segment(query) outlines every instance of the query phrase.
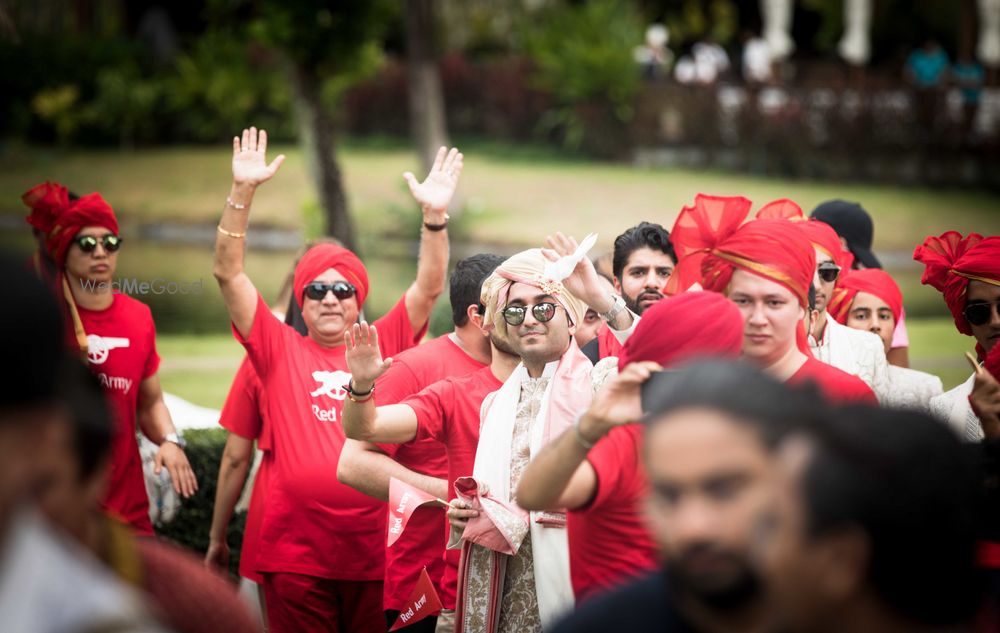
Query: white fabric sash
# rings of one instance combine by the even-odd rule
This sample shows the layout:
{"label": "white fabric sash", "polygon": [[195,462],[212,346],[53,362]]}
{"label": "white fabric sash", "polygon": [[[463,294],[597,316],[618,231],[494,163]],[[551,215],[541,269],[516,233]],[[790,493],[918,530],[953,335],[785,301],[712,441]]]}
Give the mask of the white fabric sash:
{"label": "white fabric sash", "polygon": [[[474,478],[488,485],[493,496],[507,502],[511,501],[510,479],[511,451],[516,414],[520,398],[522,381],[528,377],[527,370],[521,362],[496,394],[482,422],[474,467]],[[570,577],[567,529],[542,527],[537,521],[539,513],[530,512],[530,522],[536,590],[540,616],[544,628],[551,626],[557,619],[574,607],[574,597]],[[549,380],[538,415],[530,427],[530,454],[533,458],[544,445],[549,400],[559,360],[547,364],[543,373]]]}

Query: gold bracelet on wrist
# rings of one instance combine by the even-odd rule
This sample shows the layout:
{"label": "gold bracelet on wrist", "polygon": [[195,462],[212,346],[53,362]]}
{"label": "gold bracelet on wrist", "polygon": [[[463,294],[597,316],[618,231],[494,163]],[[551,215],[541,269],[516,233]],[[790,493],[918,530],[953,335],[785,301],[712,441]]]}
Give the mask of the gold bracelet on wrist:
{"label": "gold bracelet on wrist", "polygon": [[222,234],[229,237],[234,238],[243,238],[246,236],[246,232],[240,233],[236,233],[228,231],[223,229],[220,224],[217,228],[217,231]]}

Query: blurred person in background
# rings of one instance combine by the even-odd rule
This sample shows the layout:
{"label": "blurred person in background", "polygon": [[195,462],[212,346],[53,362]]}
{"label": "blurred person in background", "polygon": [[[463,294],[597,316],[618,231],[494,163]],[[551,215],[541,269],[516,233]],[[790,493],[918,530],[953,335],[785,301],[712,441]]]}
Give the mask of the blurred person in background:
{"label": "blurred person in background", "polygon": [[60,458],[62,446],[72,436],[71,412],[57,396],[57,387],[63,383],[58,370],[64,359],[64,332],[59,310],[50,290],[18,263],[4,257],[0,259],[0,273],[5,281],[5,298],[13,308],[0,313],[0,327],[10,334],[6,349],[18,363],[18,370],[6,375],[0,390],[0,621],[4,630],[40,633],[90,632],[104,629],[133,632],[161,630],[149,618],[138,594],[113,577],[86,551],[47,522],[38,511],[37,496],[49,477],[49,465]]}
{"label": "blurred person in background", "polygon": [[115,431],[100,384],[76,359],[67,359],[60,375],[59,397],[69,414],[70,430],[43,459],[45,477],[39,488],[39,506],[52,522],[65,530],[113,571],[121,581],[133,587],[145,597],[152,614],[166,626],[178,633],[253,632],[261,629],[238,596],[235,587],[222,577],[207,571],[191,553],[153,539],[137,538],[127,526],[104,512],[100,503],[109,480],[112,440]]}
{"label": "blurred person in background", "polygon": [[924,414],[858,406],[832,410],[781,443],[775,462],[777,493],[773,514],[764,516],[754,541],[755,556],[766,579],[777,617],[776,629],[798,633],[854,631],[900,632],[965,630],[982,606],[983,578],[975,567],[975,472],[958,442],[941,424]]}
{"label": "blurred person in background", "polygon": [[553,630],[558,633],[622,631],[719,632],[764,631],[770,616],[763,585],[749,555],[761,518],[773,507],[772,454],[783,437],[813,419],[817,394],[793,391],[748,364],[712,360],[688,366],[659,377],[656,384],[644,389],[635,381],[616,398],[619,407],[643,413],[642,463],[650,484],[645,504],[647,520],[659,550],[661,567],[638,580],[585,603]]}

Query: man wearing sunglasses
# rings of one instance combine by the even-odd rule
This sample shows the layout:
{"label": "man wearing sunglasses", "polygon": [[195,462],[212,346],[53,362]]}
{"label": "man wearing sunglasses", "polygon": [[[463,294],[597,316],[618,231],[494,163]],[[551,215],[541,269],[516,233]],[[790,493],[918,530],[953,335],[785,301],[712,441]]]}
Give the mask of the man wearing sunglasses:
{"label": "man wearing sunglasses", "polygon": [[[914,259],[924,264],[925,268],[921,281],[942,292],[959,333],[975,337],[977,357],[981,363],[1000,341],[1000,236],[984,237],[973,232],[964,237],[955,231],[949,231],[939,236],[930,236],[914,251]],[[930,401],[931,412],[947,422],[965,441],[975,442],[987,438],[1000,437],[1000,388],[995,377],[982,367],[964,383]]]}
{"label": "man wearing sunglasses", "polygon": [[796,223],[809,239],[815,251],[817,264],[816,273],[813,281],[816,291],[816,316],[812,323],[809,339],[810,350],[817,359],[862,379],[875,393],[880,400],[887,398],[890,390],[887,361],[880,340],[871,333],[850,328],[829,317],[828,306],[838,279],[842,272],[845,252],[841,249],[840,240],[836,233],[829,225],[817,220],[809,220]]}
{"label": "man wearing sunglasses", "polygon": [[[385,631],[382,603],[386,505],[339,482],[335,473],[345,439],[340,419],[345,400],[371,398],[372,392],[353,387],[345,358],[344,334],[356,324],[369,289],[368,273],[359,258],[346,248],[323,243],[308,250],[295,267],[292,296],[301,308],[308,335],[303,337],[272,315],[243,268],[249,206],[257,187],[274,176],[285,157],[266,163],[267,134],[252,127],[233,140],[233,184],[218,227],[214,270],[231,318],[235,336],[243,344],[266,393],[265,404],[272,450],[265,453],[269,473],[268,500],[261,522],[256,567],[263,576],[268,619],[271,631]],[[443,290],[448,258],[447,209],[462,170],[462,154],[442,147],[426,180],[422,184],[410,173],[403,175],[424,213],[417,278],[393,308],[379,320],[381,352],[388,357],[415,345],[424,334],[434,302]]]}
{"label": "man wearing sunglasses", "polygon": [[68,346],[86,356],[90,369],[99,379],[112,404],[118,426],[111,454],[111,472],[103,506],[125,521],[139,534],[153,536],[153,530],[135,429],[137,422],[141,432],[160,447],[156,456],[156,473],[166,467],[176,492],[188,498],[197,490],[197,482],[183,450],[164,400],[157,371],[160,359],[155,346],[155,326],[148,306],[112,289],[121,240],[114,211],[99,194],[93,193],[77,198],[57,183],[44,183],[27,192],[21,199],[32,209],[27,221],[45,238],[43,243],[58,272],[56,293],[64,299]]}
{"label": "man wearing sunglasses", "polygon": [[[572,335],[586,308],[567,288],[580,280],[547,278],[549,259],[537,248],[509,257],[483,285],[484,327],[491,332],[495,366],[499,358],[520,358],[520,364],[491,371],[492,385],[479,389],[480,381],[468,385],[468,392],[476,391],[482,406],[461,407],[473,415],[435,415],[437,408],[455,409],[434,394],[446,380],[392,407],[350,403],[345,407],[344,426],[349,437],[381,442],[404,442],[423,435],[439,439],[448,446],[449,484],[459,477],[472,477],[502,503],[513,503],[517,482],[530,457],[546,442],[571,425],[573,416],[587,407],[594,387],[613,367],[614,361],[592,366],[575,345]],[[536,631],[573,605],[573,597],[569,574],[565,521],[562,513],[537,513],[515,520],[522,538],[514,554],[499,555],[494,566],[494,551],[460,540],[468,521],[478,516],[467,501],[455,499],[447,513],[453,527],[453,545],[462,544],[462,575],[457,579],[456,630]],[[371,329],[362,324],[348,343],[348,361],[356,381],[354,389],[366,389],[388,365],[378,352]],[[590,265],[586,258],[563,261],[563,270],[574,271],[578,262]],[[509,353],[497,354],[502,347]]]}

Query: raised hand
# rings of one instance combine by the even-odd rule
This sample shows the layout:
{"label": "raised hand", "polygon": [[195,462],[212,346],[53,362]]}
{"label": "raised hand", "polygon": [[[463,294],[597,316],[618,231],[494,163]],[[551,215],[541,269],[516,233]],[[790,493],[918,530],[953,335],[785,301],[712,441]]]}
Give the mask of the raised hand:
{"label": "raised hand", "polygon": [[374,383],[376,379],[389,369],[392,362],[391,357],[383,361],[378,344],[378,334],[375,326],[363,321],[352,326],[344,335],[346,349],[345,358],[353,380],[354,388],[359,391],[367,391]]}
{"label": "raised hand", "polygon": [[253,128],[243,129],[242,137],[233,137],[233,155],[232,166],[234,183],[242,185],[249,185],[255,187],[273,177],[285,159],[285,155],[279,155],[268,165],[265,156],[267,145],[267,136],[266,131]]}
{"label": "raised hand", "polygon": [[598,440],[614,427],[637,421],[643,416],[641,404],[641,386],[653,373],[662,369],[657,363],[646,361],[628,364],[616,377],[611,379],[595,395],[589,408],[580,421],[580,432],[590,441]]}
{"label": "raised hand", "polygon": [[[596,270],[588,257],[584,257],[577,264],[572,274],[563,280],[563,284],[569,292],[592,308],[599,312],[603,312],[610,308],[612,303],[598,277]],[[556,261],[561,257],[573,254],[579,245],[574,238],[558,232],[553,236],[548,236],[546,242],[549,248],[541,250],[543,254],[549,261]]]}
{"label": "raised hand", "polygon": [[446,147],[441,147],[438,151],[431,170],[423,182],[418,182],[415,176],[410,172],[406,172],[403,176],[409,187],[411,194],[422,208],[440,213],[445,213],[456,189],[463,167],[463,156],[456,147],[448,151]]}

